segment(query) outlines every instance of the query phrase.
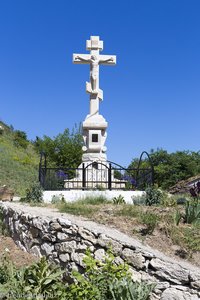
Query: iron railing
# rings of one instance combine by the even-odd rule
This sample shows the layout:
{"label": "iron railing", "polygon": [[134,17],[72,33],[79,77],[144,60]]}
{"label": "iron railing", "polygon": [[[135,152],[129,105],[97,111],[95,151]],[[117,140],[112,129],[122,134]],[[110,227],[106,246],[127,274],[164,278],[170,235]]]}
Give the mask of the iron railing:
{"label": "iron railing", "polygon": [[[147,153],[143,152],[140,158],[137,168],[125,168],[115,163],[109,161],[107,162],[92,162],[89,164],[82,163],[80,167],[76,168],[56,167],[47,167],[47,159],[44,153],[41,154],[41,158],[39,168],[39,180],[44,190],[96,190],[133,190],[137,189],[140,190],[144,190],[148,186],[153,185],[154,177],[154,172],[153,165]],[[147,154],[149,161],[149,168],[142,168],[141,163],[143,154]]]}

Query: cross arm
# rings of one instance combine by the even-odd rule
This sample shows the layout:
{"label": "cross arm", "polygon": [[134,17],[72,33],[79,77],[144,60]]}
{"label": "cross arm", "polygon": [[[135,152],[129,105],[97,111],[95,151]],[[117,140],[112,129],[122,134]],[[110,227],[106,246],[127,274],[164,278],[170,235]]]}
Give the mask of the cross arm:
{"label": "cross arm", "polygon": [[87,54],[73,54],[73,63],[78,64],[87,64],[91,62],[89,61],[91,57],[91,55]]}
{"label": "cross arm", "polygon": [[100,55],[99,58],[99,63],[105,65],[115,65],[116,63],[116,56],[114,55]]}

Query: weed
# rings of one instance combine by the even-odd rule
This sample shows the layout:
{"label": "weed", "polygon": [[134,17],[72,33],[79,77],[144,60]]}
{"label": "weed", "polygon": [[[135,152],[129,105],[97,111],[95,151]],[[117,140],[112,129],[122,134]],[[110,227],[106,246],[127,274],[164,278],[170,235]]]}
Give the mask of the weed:
{"label": "weed", "polygon": [[121,209],[117,211],[117,215],[123,216],[126,217],[130,217],[137,218],[140,214],[141,210],[139,206],[135,206],[130,204],[125,204],[127,205],[124,205]]}
{"label": "weed", "polygon": [[125,200],[123,196],[121,194],[117,197],[114,197],[112,200],[114,204],[118,205],[121,204],[125,204]]}
{"label": "weed", "polygon": [[105,204],[109,202],[107,198],[105,196],[101,195],[97,196],[88,196],[83,199],[79,199],[75,202],[78,204],[82,204],[85,205],[89,204],[90,205],[96,205]]}
{"label": "weed", "polygon": [[146,228],[143,230],[142,231],[143,234],[152,234],[158,222],[159,218],[156,214],[148,212],[145,213],[140,215],[140,220],[145,226],[146,224]]}

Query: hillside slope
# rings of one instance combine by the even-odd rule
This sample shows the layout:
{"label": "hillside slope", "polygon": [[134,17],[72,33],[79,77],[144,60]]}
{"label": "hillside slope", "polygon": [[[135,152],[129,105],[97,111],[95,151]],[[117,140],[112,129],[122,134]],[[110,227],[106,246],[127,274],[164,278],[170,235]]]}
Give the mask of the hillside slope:
{"label": "hillside slope", "polygon": [[[39,155],[35,151],[33,146],[28,140],[24,139],[17,135],[17,133],[22,133],[24,132],[14,131],[4,123],[0,121],[0,186],[5,185],[14,190],[16,196],[17,195],[23,196],[26,190],[32,183],[36,181],[38,177],[38,173]],[[22,142],[20,145],[20,141]]]}

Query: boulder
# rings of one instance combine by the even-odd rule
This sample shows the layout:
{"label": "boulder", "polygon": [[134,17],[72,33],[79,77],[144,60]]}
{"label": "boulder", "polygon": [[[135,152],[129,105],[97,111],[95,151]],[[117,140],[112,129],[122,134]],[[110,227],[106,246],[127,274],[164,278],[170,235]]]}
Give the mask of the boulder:
{"label": "boulder", "polygon": [[4,184],[1,188],[0,186],[0,200],[3,201],[11,201],[13,200],[14,192],[5,185]]}

